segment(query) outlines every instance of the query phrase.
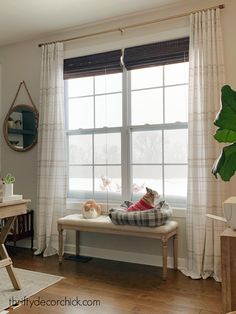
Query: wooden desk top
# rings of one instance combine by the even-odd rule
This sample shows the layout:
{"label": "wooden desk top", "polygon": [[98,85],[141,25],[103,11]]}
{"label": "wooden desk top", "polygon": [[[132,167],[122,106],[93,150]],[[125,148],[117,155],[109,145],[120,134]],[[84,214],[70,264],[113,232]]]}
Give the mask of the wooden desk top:
{"label": "wooden desk top", "polygon": [[4,207],[17,204],[22,204],[31,202],[31,200],[29,199],[23,199],[19,200],[16,200],[4,202],[0,202],[0,211],[2,207]]}
{"label": "wooden desk top", "polygon": [[23,214],[25,214],[27,211],[27,207],[26,205],[32,200],[28,199],[23,199],[21,200],[17,200],[5,202],[0,203],[0,219],[5,218],[16,216]]}

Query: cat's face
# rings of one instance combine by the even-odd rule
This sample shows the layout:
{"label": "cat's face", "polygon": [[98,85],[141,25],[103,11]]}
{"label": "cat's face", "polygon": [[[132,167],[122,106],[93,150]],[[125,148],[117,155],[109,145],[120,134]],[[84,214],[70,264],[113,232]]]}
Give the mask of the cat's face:
{"label": "cat's face", "polygon": [[83,205],[82,209],[82,213],[85,219],[86,218],[95,218],[101,214],[101,206],[98,204],[93,200],[89,200]]}
{"label": "cat's face", "polygon": [[145,200],[146,200],[151,204],[155,204],[157,200],[160,196],[157,191],[151,189],[147,187],[146,188],[146,194],[144,196]]}

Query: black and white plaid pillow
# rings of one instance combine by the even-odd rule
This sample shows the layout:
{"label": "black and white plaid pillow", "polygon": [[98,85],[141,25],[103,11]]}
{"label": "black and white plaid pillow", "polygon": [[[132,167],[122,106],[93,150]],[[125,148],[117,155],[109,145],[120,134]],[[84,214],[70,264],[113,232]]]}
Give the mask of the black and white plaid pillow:
{"label": "black and white plaid pillow", "polygon": [[169,218],[172,214],[172,209],[170,209],[169,205],[163,201],[156,205],[156,207],[149,210],[139,211],[129,211],[129,213],[126,209],[125,203],[121,204],[123,208],[115,209],[110,209],[109,212],[109,216],[112,222],[117,225],[129,225],[138,226],[153,227],[157,227],[163,225]]}

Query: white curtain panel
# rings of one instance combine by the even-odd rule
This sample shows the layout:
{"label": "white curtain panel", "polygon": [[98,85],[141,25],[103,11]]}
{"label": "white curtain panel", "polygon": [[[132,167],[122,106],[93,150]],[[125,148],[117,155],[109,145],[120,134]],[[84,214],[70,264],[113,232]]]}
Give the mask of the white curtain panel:
{"label": "white curtain panel", "polygon": [[64,110],[64,93],[63,70],[63,43],[43,45],[42,50],[41,77],[40,98],[39,123],[38,164],[38,184],[37,207],[37,250],[35,254],[42,254],[47,257],[58,252],[58,244],[57,219],[63,216],[63,213],[66,207],[66,184],[67,180],[66,175],[66,147],[65,128],[64,121],[65,117]]}
{"label": "white curtain panel", "polygon": [[220,18],[220,9],[214,9],[191,14],[190,20],[190,46],[189,69],[189,142],[188,177],[188,190],[187,213],[187,268],[183,272],[187,275],[193,278],[205,278],[212,276],[217,280],[221,280],[220,247],[220,234],[225,228],[224,222],[215,222],[205,216],[207,213],[223,216],[222,203],[226,196],[226,184],[217,179],[212,175],[211,170],[213,164],[221,149],[213,137],[216,129],[213,123],[216,115],[220,108],[220,104],[221,88],[224,84],[224,75],[223,48]]}

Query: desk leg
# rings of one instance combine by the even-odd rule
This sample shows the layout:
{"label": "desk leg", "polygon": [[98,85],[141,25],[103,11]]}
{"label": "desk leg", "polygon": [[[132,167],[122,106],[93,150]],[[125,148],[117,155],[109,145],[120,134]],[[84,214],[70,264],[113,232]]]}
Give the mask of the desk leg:
{"label": "desk leg", "polygon": [[0,237],[0,256],[2,260],[8,259],[9,261],[9,265],[5,266],[14,288],[17,290],[20,290],[21,288],[20,284],[17,278],[12,265],[12,262],[8,254],[4,244],[5,241],[12,225],[13,225],[15,218],[16,217],[9,217],[11,218],[7,218],[7,220],[6,224],[3,228]]}

